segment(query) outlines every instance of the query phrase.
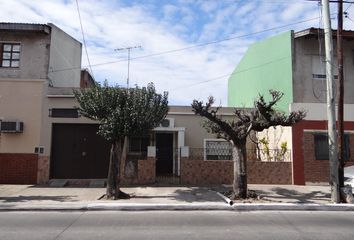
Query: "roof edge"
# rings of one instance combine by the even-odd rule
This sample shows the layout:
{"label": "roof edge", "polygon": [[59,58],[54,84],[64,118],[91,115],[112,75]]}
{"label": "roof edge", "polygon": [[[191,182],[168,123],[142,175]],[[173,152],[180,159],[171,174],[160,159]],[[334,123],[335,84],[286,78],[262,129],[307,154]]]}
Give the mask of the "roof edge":
{"label": "roof edge", "polygon": [[50,34],[51,30],[51,27],[48,25],[44,24],[26,23],[16,23],[4,22],[0,22],[0,32],[1,30],[16,31],[26,31],[43,32],[47,34]]}
{"label": "roof edge", "polygon": [[[322,37],[324,33],[324,29],[320,28],[308,28],[294,33],[294,38],[299,38],[307,36],[316,36],[321,35]],[[348,30],[343,30],[342,33],[342,37],[348,39],[354,39],[354,31]],[[337,31],[336,29],[332,29],[332,36],[335,37],[337,36]]]}

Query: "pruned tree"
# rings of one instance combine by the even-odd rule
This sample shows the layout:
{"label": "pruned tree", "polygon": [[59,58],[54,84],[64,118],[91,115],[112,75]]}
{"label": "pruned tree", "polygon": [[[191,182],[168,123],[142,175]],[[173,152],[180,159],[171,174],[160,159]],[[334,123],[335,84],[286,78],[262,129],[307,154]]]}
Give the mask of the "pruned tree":
{"label": "pruned tree", "polygon": [[194,100],[192,104],[192,108],[195,114],[199,115],[207,119],[203,124],[207,131],[214,134],[219,138],[222,138],[228,141],[232,144],[233,148],[232,152],[234,164],[234,173],[233,190],[234,198],[247,198],[247,161],[246,140],[251,131],[260,132],[273,126],[291,126],[301,120],[305,117],[305,111],[292,112],[288,115],[275,109],[274,108],[278,101],[283,97],[283,93],[273,90],[269,91],[272,99],[268,102],[265,100],[263,95],[259,95],[259,97],[254,103],[254,109],[246,111],[246,110],[235,109],[234,111],[235,117],[230,121],[222,119],[218,114],[218,110],[222,107],[212,108],[214,101],[214,97],[209,97],[207,102],[205,104],[201,101]]}
{"label": "pruned tree", "polygon": [[167,92],[160,94],[156,93],[155,88],[153,83],[148,84],[147,87],[140,88],[138,87],[128,89],[117,86],[109,86],[107,82],[102,85],[98,84],[91,88],[82,89],[79,91],[74,91],[75,96],[79,104],[79,110],[80,114],[88,118],[99,122],[99,129],[98,134],[102,136],[111,143],[109,170],[108,172],[106,196],[109,199],[127,198],[130,196],[120,190],[120,170],[122,158],[124,162],[126,157],[127,141],[128,137],[133,136],[140,136],[147,133],[152,129],[158,126],[160,122],[164,119],[168,111],[168,96]]}

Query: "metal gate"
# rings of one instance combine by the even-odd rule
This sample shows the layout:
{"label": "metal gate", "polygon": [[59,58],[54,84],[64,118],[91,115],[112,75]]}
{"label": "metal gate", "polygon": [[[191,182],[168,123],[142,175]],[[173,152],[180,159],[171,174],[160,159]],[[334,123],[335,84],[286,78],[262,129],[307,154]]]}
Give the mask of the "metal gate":
{"label": "metal gate", "polygon": [[51,162],[51,178],[62,179],[85,179],[106,178],[108,173],[110,147],[109,143],[96,133],[98,129],[98,125],[94,124],[53,124],[52,137]]}

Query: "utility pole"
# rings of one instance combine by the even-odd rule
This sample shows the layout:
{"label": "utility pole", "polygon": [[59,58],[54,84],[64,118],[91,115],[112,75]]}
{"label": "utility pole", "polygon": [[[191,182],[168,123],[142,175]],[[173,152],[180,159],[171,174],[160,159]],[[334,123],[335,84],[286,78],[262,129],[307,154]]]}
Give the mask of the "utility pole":
{"label": "utility pole", "polygon": [[338,23],[337,32],[337,50],[338,72],[338,130],[339,152],[339,166],[338,170],[339,184],[340,188],[344,187],[344,171],[345,151],[344,146],[345,148],[344,141],[344,85],[343,62],[343,47],[342,42],[343,20],[343,0],[338,0],[338,15],[337,19]]}
{"label": "utility pole", "polygon": [[330,174],[331,194],[331,198],[334,203],[339,203],[340,201],[339,195],[338,172],[337,138],[336,133],[335,109],[335,105],[333,77],[333,51],[332,32],[330,19],[329,0],[322,0],[322,6],[324,26],[325,42],[326,64],[327,95],[327,106],[328,128],[328,136],[329,152]]}
{"label": "utility pole", "polygon": [[130,69],[130,62],[131,58],[130,57],[130,53],[132,49],[141,48],[141,46],[130,46],[132,47],[120,48],[115,49],[115,51],[122,51],[127,50],[128,54],[127,63],[128,61],[127,76],[127,89],[129,89],[129,85]]}

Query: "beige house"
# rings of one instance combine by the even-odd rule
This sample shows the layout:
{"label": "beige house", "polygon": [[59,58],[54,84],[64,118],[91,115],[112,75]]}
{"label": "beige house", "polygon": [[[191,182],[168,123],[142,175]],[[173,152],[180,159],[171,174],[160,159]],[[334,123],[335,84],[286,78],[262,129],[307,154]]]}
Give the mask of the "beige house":
{"label": "beige house", "polygon": [[[53,178],[105,178],[107,174],[109,148],[109,144],[96,134],[98,124],[80,116],[75,108],[77,104],[73,95],[73,88],[87,87],[94,82],[86,71],[81,71],[81,43],[71,37],[53,24],[34,24],[0,23],[0,45],[1,49],[0,74],[0,113],[1,127],[0,150],[0,183],[43,183]],[[155,146],[150,148],[149,155],[161,160],[156,162],[156,174],[179,175],[180,171],[181,150],[175,150],[188,146],[183,152],[189,151],[189,148],[202,149],[207,146],[226,144],[208,133],[200,126],[201,118],[193,114],[190,107],[171,106],[170,111],[165,121],[148,136],[130,139],[129,153],[132,158],[147,158],[147,146]],[[224,116],[231,115],[231,109],[225,109]]]}

